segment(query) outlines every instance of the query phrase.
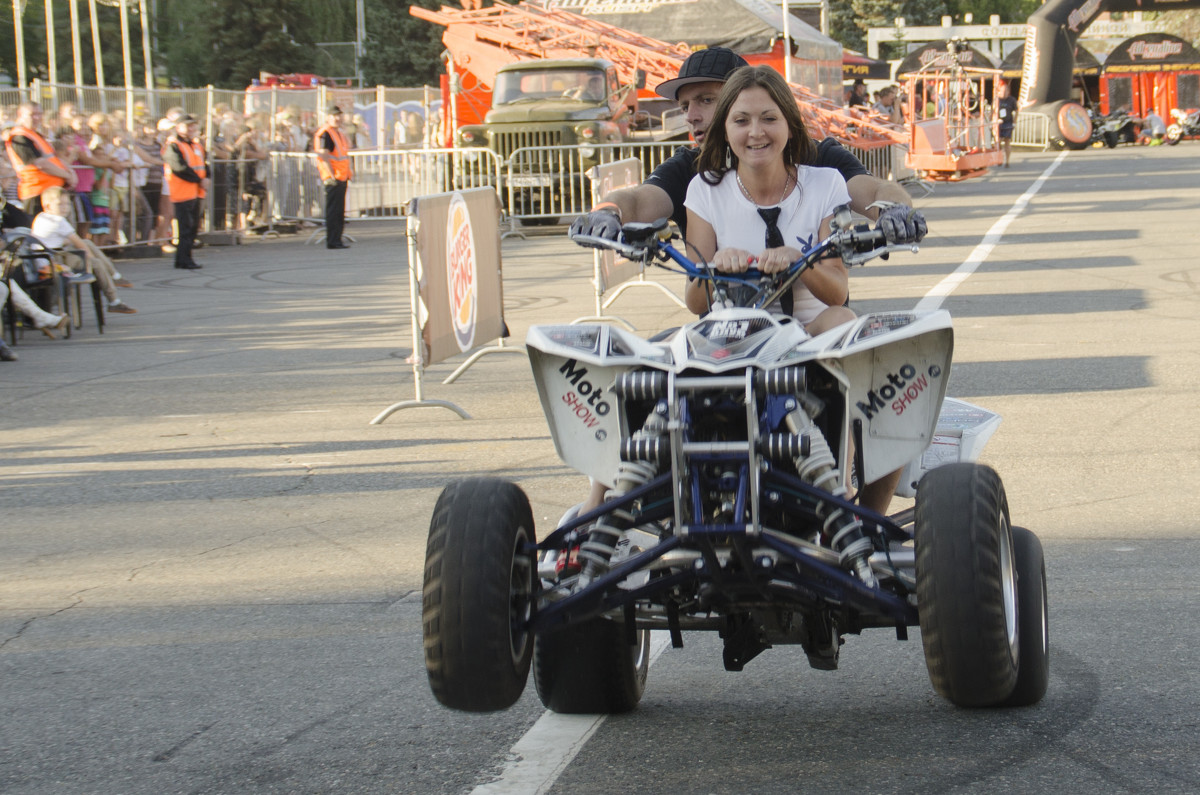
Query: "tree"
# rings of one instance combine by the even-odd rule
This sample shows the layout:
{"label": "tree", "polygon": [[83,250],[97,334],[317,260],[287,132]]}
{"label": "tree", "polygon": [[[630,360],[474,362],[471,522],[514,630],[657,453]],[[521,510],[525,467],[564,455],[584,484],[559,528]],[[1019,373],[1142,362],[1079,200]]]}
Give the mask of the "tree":
{"label": "tree", "polygon": [[1166,31],[1187,41],[1200,49],[1200,11],[1194,10],[1179,10],[1159,13],[1157,17],[1166,25]]}
{"label": "tree", "polygon": [[865,51],[867,39],[866,34],[869,28],[892,27],[896,18],[904,18],[907,25],[940,25],[941,16],[951,13],[948,0],[903,0],[897,3],[890,0],[831,0],[830,13],[831,36],[846,47],[858,51]]}
{"label": "tree", "polygon": [[[368,0],[365,11],[368,40],[364,48],[363,67],[365,82],[369,85],[379,84],[400,87],[417,87],[423,85],[436,85],[444,69],[440,56],[444,48],[441,38],[446,28],[411,16],[408,12],[408,5],[395,4],[387,0]],[[432,9],[438,8],[442,4],[436,0],[415,0],[410,4]]]}
{"label": "tree", "polygon": [[261,0],[251,5],[239,0],[160,0],[158,24],[160,56],[172,78],[187,86],[197,87],[209,84],[223,88],[243,89],[262,71],[283,73],[313,71],[315,51],[298,4],[284,0]]}

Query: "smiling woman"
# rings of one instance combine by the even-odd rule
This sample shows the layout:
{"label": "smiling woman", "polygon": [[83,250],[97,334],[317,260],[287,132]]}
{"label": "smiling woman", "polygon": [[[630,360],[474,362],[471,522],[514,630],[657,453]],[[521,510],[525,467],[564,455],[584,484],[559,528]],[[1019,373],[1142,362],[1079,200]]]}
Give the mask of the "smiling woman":
{"label": "smiling woman", "polygon": [[[781,76],[768,66],[742,67],[733,73],[722,90],[701,149],[697,177],[690,183],[685,204],[688,212],[687,239],[701,257],[723,272],[744,272],[752,267],[769,274],[788,268],[815,239],[829,234],[829,222],[836,208],[851,201],[844,180],[836,170],[813,167],[817,148],[808,134],[791,91]],[[849,290],[845,265],[835,256],[823,260],[803,274],[776,309],[797,319],[814,335],[855,317],[844,305]],[[708,310],[710,298],[705,286],[691,282],[686,293],[689,309],[701,315]]]}

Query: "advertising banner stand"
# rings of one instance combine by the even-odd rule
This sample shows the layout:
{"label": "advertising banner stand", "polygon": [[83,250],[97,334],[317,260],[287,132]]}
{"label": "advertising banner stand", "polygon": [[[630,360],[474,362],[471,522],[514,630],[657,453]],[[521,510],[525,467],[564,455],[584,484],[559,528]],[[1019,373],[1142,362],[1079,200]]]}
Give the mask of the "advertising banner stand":
{"label": "advertising banner stand", "polygon": [[[434,406],[448,408],[468,420],[467,412],[446,401],[424,399],[422,392],[423,367],[469,351],[474,353],[444,383],[451,383],[479,358],[491,352],[524,353],[524,347],[507,347],[502,344],[508,333],[503,314],[498,195],[489,187],[417,197],[406,207],[413,352],[411,359],[417,399],[393,404],[370,422],[377,425],[397,410],[412,407]],[[500,344],[475,350],[476,339],[498,340]]]}
{"label": "advertising banner stand", "polygon": [[[571,324],[590,322],[615,322],[634,332],[634,326],[620,317],[603,314],[605,310],[627,289],[640,286],[656,288],[663,292],[682,308],[686,308],[686,304],[662,284],[646,280],[642,264],[618,259],[612,251],[593,250],[593,261],[595,296],[595,315],[572,319]],[[602,197],[615,190],[639,185],[642,181],[642,163],[640,159],[633,157],[593,167],[586,174],[591,179],[593,205],[601,201]],[[614,291],[605,300],[605,293],[609,285],[617,283]]]}
{"label": "advertising banner stand", "polygon": [[470,415],[451,401],[424,398],[422,384],[424,361],[418,350],[422,347],[419,314],[418,265],[415,241],[418,222],[415,216],[407,214],[406,221],[407,255],[409,278],[411,326],[413,345],[413,352],[409,359],[412,365],[414,382],[415,398],[395,403],[388,407],[371,420],[370,425],[379,425],[392,414],[405,408],[438,407],[449,409],[464,419],[470,419]]}

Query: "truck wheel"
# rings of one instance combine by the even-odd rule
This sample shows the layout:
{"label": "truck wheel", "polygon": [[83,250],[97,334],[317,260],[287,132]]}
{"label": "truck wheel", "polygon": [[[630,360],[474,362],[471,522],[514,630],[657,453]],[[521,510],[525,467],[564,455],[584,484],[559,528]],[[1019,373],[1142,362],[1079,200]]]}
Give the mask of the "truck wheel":
{"label": "truck wheel", "polygon": [[1169,145],[1177,145],[1181,140],[1183,136],[1183,130],[1181,125],[1175,124],[1171,124],[1167,129],[1164,136],[1164,142]]}
{"label": "truck wheel", "polygon": [[1007,707],[1029,706],[1039,702],[1047,691],[1049,671],[1047,588],[1042,545],[1036,535],[1025,528],[1013,527],[1012,534],[1017,583],[1017,600],[1019,619],[1019,655],[1017,681],[1013,691],[1000,705]]}
{"label": "truck wheel", "polygon": [[536,593],[536,565],[531,547],[535,542],[534,524],[527,496],[515,485],[498,479],[480,478],[451,483],[439,496],[431,521],[424,574],[422,618],[426,667],[431,689],[440,704],[476,713],[504,709],[516,702],[526,687],[534,642],[528,626]]}
{"label": "truck wheel", "polygon": [[628,643],[624,621],[596,617],[580,624],[538,635],[534,644],[534,681],[542,704],[554,712],[575,714],[620,713],[631,711],[637,706],[643,692],[649,666],[650,640],[648,630],[637,631],[635,644]]}
{"label": "truck wheel", "polygon": [[971,463],[945,465],[928,472],[918,485],[915,510],[916,579],[919,620],[928,672],[935,691],[959,707],[979,707],[999,705],[1012,693],[1017,680],[1019,654],[1019,612],[1014,554],[1005,493],[1000,477],[989,467]]}

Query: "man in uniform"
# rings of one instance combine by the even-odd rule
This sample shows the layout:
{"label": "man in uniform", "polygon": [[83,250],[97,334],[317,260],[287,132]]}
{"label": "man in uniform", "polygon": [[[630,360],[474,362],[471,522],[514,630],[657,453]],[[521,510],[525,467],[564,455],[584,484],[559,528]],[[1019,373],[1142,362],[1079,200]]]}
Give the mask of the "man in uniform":
{"label": "man in uniform", "polygon": [[342,240],[345,210],[345,199],[349,180],[353,177],[347,138],[341,130],[342,110],[334,104],[327,109],[324,125],[315,133],[313,147],[318,156],[317,165],[324,186],[325,206],[326,248],[331,249],[345,249],[351,247]]}
{"label": "man in uniform", "polygon": [[30,216],[35,216],[42,210],[41,195],[47,187],[64,186],[73,191],[77,181],[74,170],[64,165],[56,155],[53,148],[39,132],[43,117],[43,110],[35,103],[25,103],[19,106],[15,126],[4,134],[5,148],[19,179],[18,196],[23,203],[25,212]]}
{"label": "man in uniform", "polygon": [[178,243],[175,253],[174,267],[181,269],[198,269],[203,267],[194,261],[191,254],[200,217],[200,202],[206,195],[210,183],[207,175],[205,149],[199,139],[199,122],[195,117],[185,114],[176,120],[174,131],[163,146],[164,177],[178,226]]}

